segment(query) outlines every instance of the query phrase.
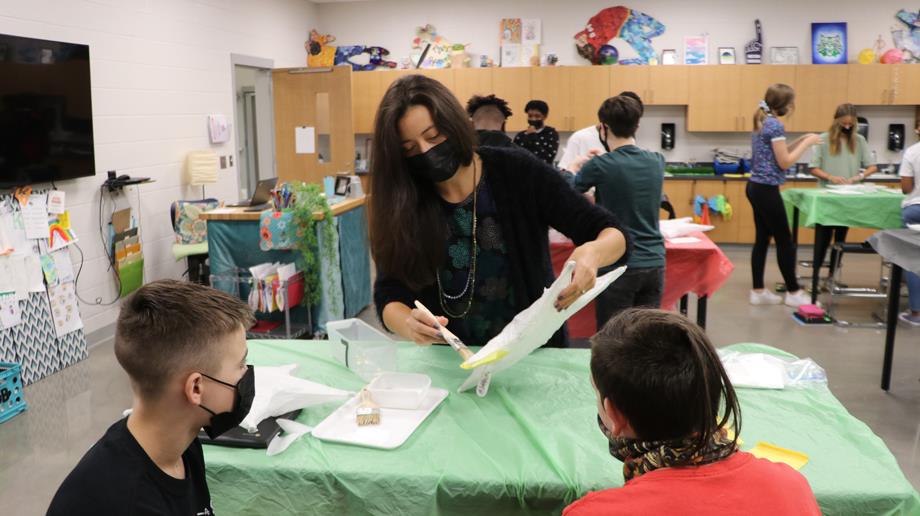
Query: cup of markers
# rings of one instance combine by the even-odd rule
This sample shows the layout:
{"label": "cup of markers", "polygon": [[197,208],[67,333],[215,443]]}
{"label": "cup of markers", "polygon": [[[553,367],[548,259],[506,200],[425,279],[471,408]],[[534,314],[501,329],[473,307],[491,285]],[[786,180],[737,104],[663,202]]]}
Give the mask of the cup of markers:
{"label": "cup of markers", "polygon": [[293,190],[288,183],[284,183],[278,188],[272,189],[272,201],[275,211],[281,211],[290,207],[293,201],[294,194]]}

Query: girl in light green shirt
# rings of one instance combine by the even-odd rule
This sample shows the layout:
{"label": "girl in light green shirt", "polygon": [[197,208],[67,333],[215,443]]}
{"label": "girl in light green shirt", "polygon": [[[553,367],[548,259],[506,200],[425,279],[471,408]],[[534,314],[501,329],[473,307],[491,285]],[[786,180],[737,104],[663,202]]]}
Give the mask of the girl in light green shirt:
{"label": "girl in light green shirt", "polygon": [[[811,174],[817,177],[822,187],[832,184],[857,184],[877,171],[877,166],[870,161],[870,153],[866,139],[856,131],[857,118],[855,106],[851,104],[842,104],[835,110],[834,121],[828,131],[820,136],[824,143],[814,147],[814,153],[810,166]],[[838,243],[845,242],[849,228],[842,226],[816,226],[815,244],[822,263],[831,240]],[[832,253],[830,267],[830,276],[836,268],[836,255]]]}

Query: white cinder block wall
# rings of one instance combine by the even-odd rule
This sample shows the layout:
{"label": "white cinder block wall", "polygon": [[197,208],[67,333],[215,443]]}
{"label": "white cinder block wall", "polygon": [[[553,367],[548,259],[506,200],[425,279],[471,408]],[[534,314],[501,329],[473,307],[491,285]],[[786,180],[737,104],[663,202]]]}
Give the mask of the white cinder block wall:
{"label": "white cinder block wall", "polygon": [[[778,0],[768,3],[731,0],[632,0],[628,2],[601,0],[530,0],[526,2],[511,0],[470,0],[460,3],[423,0],[376,0],[370,1],[318,3],[319,30],[336,36],[338,44],[366,44],[387,47],[396,59],[409,55],[416,27],[430,23],[451,42],[471,43],[470,51],[478,61],[478,54],[485,54],[499,61],[499,22],[504,17],[538,18],[542,20],[543,53],[557,53],[561,65],[585,65],[589,63],[577,54],[573,36],[583,29],[589,18],[605,7],[625,5],[653,16],[667,26],[663,34],[651,42],[658,53],[665,49],[676,49],[683,60],[683,37],[705,34],[709,36],[709,61],[716,64],[718,46],[734,47],[739,64],[744,63],[743,46],[754,37],[754,20],[760,18],[763,28],[765,62],[769,62],[769,46],[795,46],[799,48],[799,63],[810,64],[811,22],[848,22],[848,57],[853,63],[861,49],[873,46],[879,35],[891,46],[891,28],[905,28],[894,16],[901,9],[916,9],[918,4],[899,0],[879,0],[868,4],[862,0],[824,0],[818,1]],[[714,147],[749,148],[750,135],[733,133],[685,133],[685,108],[651,107],[647,111],[638,135],[639,145],[654,150],[660,149],[660,123],[673,121],[677,127],[677,147],[665,155],[670,161],[711,161]],[[900,162],[900,155],[886,150],[887,124],[894,123],[914,124],[913,107],[871,107],[861,111],[870,121],[870,147],[877,152],[880,162]],[[611,43],[619,50],[621,58],[635,57],[635,52],[620,38]],[[364,137],[357,139],[357,148],[363,149]],[[834,113],[827,113],[829,126]],[[549,125],[553,125],[551,105]],[[518,111],[524,106],[511,106]],[[754,112],[756,105],[746,111]]]}
{"label": "white cinder block wall", "polygon": [[[118,207],[130,206],[139,214],[147,280],[182,276],[186,262],[176,262],[171,255],[173,236],[168,213],[170,202],[184,198],[200,198],[200,188],[183,185],[183,158],[188,151],[210,147],[222,155],[234,154],[235,142],[212,146],[208,141],[206,115],[216,113],[234,117],[230,53],[273,59],[276,68],[305,65],[304,41],[316,20],[315,6],[306,0],[0,0],[0,33],[86,44],[90,45],[96,168],[96,176],[58,183],[58,187],[66,191],[69,209],[85,258],[77,290],[83,299],[111,301],[116,288],[100,243],[98,217],[99,189],[107,170],[155,179],[155,183],[129,189],[118,201]],[[94,306],[80,303],[87,333],[111,324],[117,316],[118,306]],[[208,196],[237,200],[237,173],[235,167],[221,171],[219,183],[206,187]],[[71,251],[75,265],[79,263],[79,252]]]}

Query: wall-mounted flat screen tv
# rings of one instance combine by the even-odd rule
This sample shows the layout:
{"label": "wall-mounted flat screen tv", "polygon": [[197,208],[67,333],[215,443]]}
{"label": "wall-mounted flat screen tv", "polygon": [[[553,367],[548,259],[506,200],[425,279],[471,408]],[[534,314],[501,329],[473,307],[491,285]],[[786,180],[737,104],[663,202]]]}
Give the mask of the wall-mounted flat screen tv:
{"label": "wall-mounted flat screen tv", "polygon": [[8,188],[21,185],[65,180],[94,175],[95,171],[89,51],[88,45],[59,42],[0,34],[0,188]]}

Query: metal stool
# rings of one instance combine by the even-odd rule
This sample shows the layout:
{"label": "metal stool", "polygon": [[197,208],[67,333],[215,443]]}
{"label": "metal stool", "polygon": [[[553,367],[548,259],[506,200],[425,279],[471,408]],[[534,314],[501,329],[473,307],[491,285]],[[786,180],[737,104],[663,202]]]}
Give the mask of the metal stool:
{"label": "metal stool", "polygon": [[841,281],[843,259],[845,254],[857,254],[876,255],[875,250],[867,243],[835,243],[832,248],[833,252],[837,254],[836,268],[831,273],[828,284],[827,314],[835,320],[836,326],[877,328],[886,326],[882,320],[865,323],[859,323],[838,319],[834,314],[834,299],[842,297],[872,299],[884,301],[887,297],[888,278],[885,274],[885,268],[890,266],[883,260],[881,267],[879,283],[877,287],[858,287],[842,286]]}

